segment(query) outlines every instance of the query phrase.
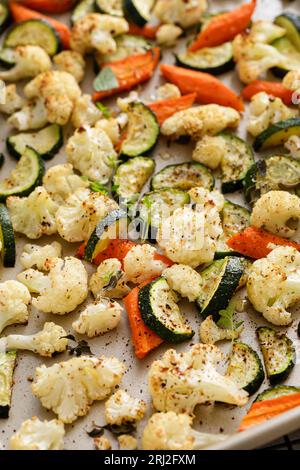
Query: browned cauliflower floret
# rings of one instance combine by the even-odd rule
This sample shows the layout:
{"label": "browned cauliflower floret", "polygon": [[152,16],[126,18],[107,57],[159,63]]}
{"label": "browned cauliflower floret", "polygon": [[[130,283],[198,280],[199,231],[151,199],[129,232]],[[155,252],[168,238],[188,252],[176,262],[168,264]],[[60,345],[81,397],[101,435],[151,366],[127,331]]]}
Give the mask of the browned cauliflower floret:
{"label": "browned cauliflower floret", "polygon": [[66,72],[72,75],[76,80],[79,84],[83,80],[85,71],[85,61],[82,55],[75,51],[65,50],[67,51],[63,51],[54,57],[53,60],[58,70],[61,71]]}

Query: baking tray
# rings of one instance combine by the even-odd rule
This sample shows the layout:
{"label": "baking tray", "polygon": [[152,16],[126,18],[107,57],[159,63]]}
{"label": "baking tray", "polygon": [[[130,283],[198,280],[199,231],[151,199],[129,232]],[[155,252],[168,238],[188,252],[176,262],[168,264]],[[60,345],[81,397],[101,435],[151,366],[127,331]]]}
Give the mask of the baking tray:
{"label": "baking tray", "polygon": [[[126,362],[127,370],[120,386],[136,397],[144,399],[148,404],[146,416],[139,426],[138,438],[153,411],[147,385],[147,375],[149,366],[167,350],[171,345],[163,345],[141,362],[134,357],[130,340],[131,334],[125,311],[121,323],[115,331],[88,341],[95,355],[113,355]],[[67,352],[54,359],[43,359],[30,353],[20,352],[14,378],[15,382],[9,420],[0,420],[0,448],[7,449],[8,440],[14,431],[18,429],[23,421],[36,415],[41,419],[53,419],[56,415],[45,410],[31,392],[31,383],[36,367],[44,363],[49,366],[56,362],[69,359]],[[239,434],[235,434],[213,449],[251,449],[262,446],[283,435],[300,427],[300,407],[261,425]],[[234,434],[246,410],[225,405],[215,404],[208,406],[198,406],[193,426],[200,431],[230,434]],[[79,419],[71,425],[66,426],[65,448],[69,450],[84,450],[93,449],[93,440],[86,434],[95,424],[105,424],[103,410],[103,402],[95,402],[87,416]],[[83,305],[74,312],[63,317],[41,313],[32,308],[28,325],[6,328],[5,335],[14,333],[31,334],[40,330],[45,321],[53,321],[63,326],[67,332],[72,333],[71,324],[83,309]],[[162,140],[153,153],[157,166],[157,170],[168,164],[190,160],[192,147],[175,144],[169,146]],[[276,0],[259,0],[255,18],[271,19],[287,8],[300,13],[300,7],[297,1],[292,2]],[[255,337],[255,327],[266,324],[262,317],[249,308],[246,312],[237,315],[245,322],[245,328],[240,339],[259,350]],[[183,351],[199,341],[198,333],[200,321],[197,310],[186,303],[182,302],[181,307],[196,332],[193,342],[176,346],[177,351]],[[152,81],[139,90],[142,97],[149,99],[154,98],[156,87],[163,82],[158,71]],[[242,3],[241,1],[216,1],[209,1],[211,11],[234,8]],[[18,261],[14,269],[0,269],[0,282],[14,278],[22,269]],[[235,74],[229,73],[221,77],[223,81],[239,92],[242,87]],[[289,336],[293,339],[299,351],[299,346],[296,331],[300,311],[295,308],[294,321],[288,331]],[[92,90],[91,84],[93,77],[92,64],[89,63],[85,80],[82,89],[90,94]],[[298,362],[286,383],[293,385],[300,385],[300,368]],[[0,152],[5,151],[5,140],[9,130],[1,117],[1,133]],[[15,164],[15,160],[7,155],[5,164],[0,174],[1,178],[5,177]],[[52,161],[46,163],[47,167],[65,162],[65,153],[63,148]],[[63,246],[65,256],[74,254],[77,246],[64,243],[59,239]],[[29,241],[18,235],[17,240],[17,254],[19,259],[24,244]],[[165,51],[163,55],[163,61],[170,64],[174,61],[172,52]],[[57,239],[56,237],[46,237],[35,242],[42,245]],[[233,201],[243,203],[241,196],[234,194],[227,198]],[[241,125],[238,134],[245,138],[245,127]],[[94,267],[85,264],[89,274],[95,271]],[[118,447],[112,436],[108,436],[116,450]],[[68,128],[65,132],[65,142],[72,131]],[[69,23],[69,16],[65,15],[59,18]],[[269,386],[267,381],[262,385],[261,391]],[[229,348],[226,344],[220,347],[225,351]],[[177,46],[179,50],[184,47],[184,43]]]}

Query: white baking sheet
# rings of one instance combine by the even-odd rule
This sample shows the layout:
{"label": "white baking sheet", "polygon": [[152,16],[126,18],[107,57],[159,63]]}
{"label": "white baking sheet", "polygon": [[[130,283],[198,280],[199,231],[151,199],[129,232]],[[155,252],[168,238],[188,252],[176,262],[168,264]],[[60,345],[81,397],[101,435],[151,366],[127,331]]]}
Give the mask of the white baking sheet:
{"label": "white baking sheet", "polygon": [[[128,367],[121,386],[134,396],[145,399],[149,404],[146,418],[139,424],[139,431],[143,430],[146,420],[152,412],[147,383],[147,372],[151,362],[161,356],[171,345],[163,345],[141,362],[134,357],[130,340],[131,334],[125,311],[121,323],[116,331],[88,341],[95,355],[114,355],[125,362]],[[52,359],[44,360],[30,353],[20,352],[18,356],[18,365],[15,372],[15,382],[9,420],[0,420],[0,442],[5,449],[12,433],[17,430],[23,421],[36,415],[41,419],[52,419],[55,415],[42,408],[38,399],[34,397],[31,391],[31,379],[35,373],[35,368],[44,362],[48,366],[58,361],[63,361],[69,358],[67,353]],[[227,443],[222,443],[221,448],[252,448],[270,441],[285,433],[297,429],[300,421],[300,410],[291,412],[273,423],[266,423],[259,431],[256,429],[235,437]],[[199,407],[194,422],[194,427],[209,432],[234,433],[245,410],[219,404]],[[94,422],[100,425],[105,424],[103,412],[103,403],[95,402],[87,416],[66,427],[65,449],[93,449],[93,440],[89,438],[86,431],[91,429]],[[77,311],[64,317],[43,314],[31,308],[29,325],[6,328],[5,334],[17,333],[22,334],[31,334],[41,329],[45,321],[53,321],[63,326],[69,333],[73,333],[71,324],[85,306],[83,304]],[[173,162],[180,162],[191,159],[191,147],[174,144],[169,147],[162,141],[153,154],[157,164],[157,169]],[[300,8],[297,1],[292,2],[276,0],[259,0],[255,18],[271,19],[287,8],[300,13]],[[245,313],[239,314],[239,318],[245,322],[245,329],[240,339],[259,350],[255,337],[255,327],[265,324],[259,315],[248,309]],[[191,344],[199,342],[198,332],[200,321],[197,310],[182,302],[182,307],[196,332]],[[241,1],[210,1],[210,10],[217,10],[233,8],[242,3]],[[155,92],[155,88],[161,81],[158,71],[156,77],[143,88],[143,96],[150,98]],[[16,274],[22,270],[18,262],[14,269],[0,269],[1,281],[15,278]],[[238,92],[242,88],[235,74],[230,73],[220,78]],[[295,331],[300,317],[296,310],[293,323],[288,332],[299,350],[299,342]],[[286,383],[293,385],[300,385],[300,369],[298,364]],[[7,175],[15,163],[14,159],[7,155],[5,164],[0,174],[1,179]],[[5,140],[9,130],[2,119],[0,150],[5,152]],[[65,162],[64,148],[51,162],[47,162],[47,167]],[[91,92],[92,69],[91,65],[83,87],[86,92]],[[64,255],[74,254],[77,245],[64,244]],[[29,241],[18,236],[17,241],[17,253],[19,258],[23,244]],[[162,61],[173,63],[172,53],[164,52]],[[37,241],[39,245],[55,240],[55,236]],[[185,350],[189,345],[185,343],[175,347],[179,351]],[[234,195],[228,199],[235,201],[243,201],[239,196]],[[109,434],[106,435],[112,440],[115,449],[118,445]],[[89,272],[94,272],[94,267],[86,265]],[[243,125],[238,133],[244,137]],[[262,389],[268,387],[268,383],[264,382]],[[71,130],[65,133],[70,136]],[[226,345],[221,347],[226,350]]]}

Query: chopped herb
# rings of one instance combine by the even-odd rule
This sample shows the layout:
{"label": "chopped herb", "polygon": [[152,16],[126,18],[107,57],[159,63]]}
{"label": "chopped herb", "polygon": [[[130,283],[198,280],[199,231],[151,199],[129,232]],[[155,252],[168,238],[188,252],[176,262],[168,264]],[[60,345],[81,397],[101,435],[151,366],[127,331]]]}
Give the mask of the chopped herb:
{"label": "chopped herb", "polygon": [[91,191],[100,193],[106,195],[110,194],[108,189],[107,186],[104,185],[98,182],[92,182],[91,184],[90,182],[90,187]]}
{"label": "chopped herb", "polygon": [[104,104],[100,102],[96,102],[95,104],[98,109],[102,112],[104,118],[109,119],[110,115],[110,111]]}
{"label": "chopped herb", "polygon": [[76,355],[74,356],[79,357],[83,354],[89,355],[93,355],[93,353],[91,351],[89,344],[84,340],[80,340],[74,347],[68,346],[68,350],[70,355]]}
{"label": "chopped herb", "polygon": [[227,308],[228,309],[222,310],[219,312],[220,318],[217,323],[218,326],[222,328],[233,330],[234,329],[233,318],[235,311],[235,304],[234,302],[230,302]]}
{"label": "chopped herb", "polygon": [[107,67],[103,68],[95,79],[93,83],[94,90],[99,92],[102,91],[107,91],[118,87],[119,86],[118,81],[111,67]]}

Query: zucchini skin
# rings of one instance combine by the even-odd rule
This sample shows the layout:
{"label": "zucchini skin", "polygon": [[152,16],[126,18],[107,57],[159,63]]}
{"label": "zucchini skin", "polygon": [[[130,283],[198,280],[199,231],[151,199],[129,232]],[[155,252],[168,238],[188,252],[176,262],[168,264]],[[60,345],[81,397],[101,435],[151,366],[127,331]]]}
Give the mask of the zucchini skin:
{"label": "zucchini skin", "polygon": [[[214,52],[218,53],[220,48],[224,54],[223,61],[216,61],[215,65],[210,64],[204,65],[197,65],[197,56],[201,54],[201,50],[194,53],[187,53],[175,54],[176,64],[184,68],[204,72],[209,73],[215,75],[219,75],[227,72],[231,70],[235,67],[235,63],[233,57],[232,49],[232,45],[228,43],[225,43],[221,45],[216,47],[209,47],[204,49],[211,49],[212,56]],[[202,61],[205,62],[205,58],[202,57]],[[230,50],[226,51],[228,47]]]}
{"label": "zucchini skin", "polygon": [[137,26],[142,27],[147,23],[147,19],[144,18],[135,7],[132,1],[133,0],[123,0],[122,4],[125,17],[129,20],[136,24]]}
{"label": "zucchini skin", "polygon": [[[255,151],[263,150],[270,147],[277,146],[284,144],[288,139],[292,135],[296,135],[300,136],[300,118],[297,117],[282,121],[281,121],[272,125],[267,129],[257,136],[254,142],[253,146]],[[279,139],[272,144],[271,139],[277,136]]]}
{"label": "zucchini skin", "polygon": [[8,210],[4,204],[0,204],[0,235],[2,243],[3,266],[7,268],[11,268],[15,266],[16,256],[16,249],[14,233],[13,227],[10,218]]}
{"label": "zucchini skin", "polygon": [[291,386],[283,385],[277,385],[273,387],[265,390],[256,397],[255,402],[270,400],[296,393],[300,393],[300,387]]}
{"label": "zucchini skin", "polygon": [[[287,22],[291,25],[294,30],[293,33],[291,31],[287,31],[287,36],[298,50],[299,50],[300,53],[300,16],[292,12],[287,11],[276,17],[274,21],[275,24],[282,27],[286,29],[286,24]],[[292,38],[291,36],[294,36],[295,33],[296,37]]]}
{"label": "zucchini skin", "polygon": [[11,15],[8,7],[3,0],[2,2],[1,0],[1,5],[0,5],[3,9],[3,13],[4,13],[2,20],[0,23],[0,33],[1,35],[4,31],[9,25],[11,21]]}
{"label": "zucchini skin", "polygon": [[175,56],[176,60],[176,65],[190,70],[194,70],[203,72],[211,74],[216,76],[230,71],[234,69],[235,65],[233,58],[221,65],[214,67],[194,67],[190,65],[189,65],[182,60],[180,58],[178,55]]}

